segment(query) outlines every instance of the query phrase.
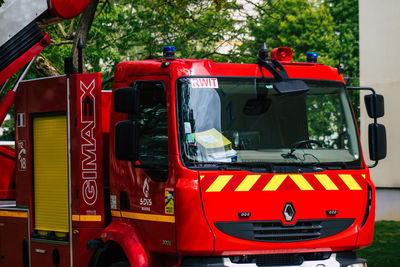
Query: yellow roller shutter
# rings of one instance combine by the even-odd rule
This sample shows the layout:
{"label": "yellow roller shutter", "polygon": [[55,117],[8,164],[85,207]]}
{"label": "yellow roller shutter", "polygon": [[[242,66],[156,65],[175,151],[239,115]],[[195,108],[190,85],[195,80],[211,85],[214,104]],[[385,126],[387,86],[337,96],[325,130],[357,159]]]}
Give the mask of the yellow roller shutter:
{"label": "yellow roller shutter", "polygon": [[48,116],[46,117],[38,117],[33,119],[33,141],[34,171],[34,229],[45,231],[69,232],[68,207],[68,174],[67,151],[67,125],[66,116]]}

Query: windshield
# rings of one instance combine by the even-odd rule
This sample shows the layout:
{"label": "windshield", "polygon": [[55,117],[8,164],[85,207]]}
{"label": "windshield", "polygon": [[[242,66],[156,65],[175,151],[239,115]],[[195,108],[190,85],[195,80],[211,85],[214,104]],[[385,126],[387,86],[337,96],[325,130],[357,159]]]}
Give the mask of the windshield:
{"label": "windshield", "polygon": [[190,166],[220,165],[258,164],[262,163],[278,165],[291,165],[334,166],[360,168],[361,164],[357,133],[347,95],[344,87],[341,83],[328,81],[313,81],[305,80],[310,89],[307,93],[286,95],[279,94],[273,87],[273,81],[254,78],[181,78],[178,82],[178,120],[182,158],[185,165]]}

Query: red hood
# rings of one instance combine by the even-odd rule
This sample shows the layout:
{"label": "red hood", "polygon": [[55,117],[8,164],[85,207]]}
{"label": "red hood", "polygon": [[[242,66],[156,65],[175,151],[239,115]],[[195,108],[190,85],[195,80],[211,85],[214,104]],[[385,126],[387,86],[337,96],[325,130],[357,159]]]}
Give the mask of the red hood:
{"label": "red hood", "polygon": [[[366,171],[346,171],[327,171],[319,173],[289,174],[259,174],[242,171],[238,172],[202,171],[199,174],[201,192],[205,216],[215,236],[215,255],[223,254],[226,250],[231,254],[246,251],[250,253],[268,253],[280,251],[297,252],[350,250],[354,248],[361,223],[364,216],[367,199]],[[290,206],[287,211],[287,216],[292,217],[289,223],[284,219],[284,208]]]}

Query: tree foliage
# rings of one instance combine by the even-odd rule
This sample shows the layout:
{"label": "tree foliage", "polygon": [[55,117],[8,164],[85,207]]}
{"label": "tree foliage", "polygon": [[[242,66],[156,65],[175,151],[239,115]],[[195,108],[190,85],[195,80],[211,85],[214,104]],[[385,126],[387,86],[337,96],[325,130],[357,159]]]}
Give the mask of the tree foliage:
{"label": "tree foliage", "polygon": [[[254,63],[259,48],[264,41],[271,48],[281,46],[291,46],[294,51],[294,60],[305,61],[306,51],[315,51],[319,53],[319,62],[334,66],[341,65],[344,76],[350,77],[353,85],[358,83],[359,62],[358,53],[358,0],[265,0],[255,1],[247,0],[96,0],[92,0],[93,12],[86,11],[88,18],[84,15],[43,29],[52,37],[52,43],[42,52],[29,76],[36,77],[63,73],[64,58],[76,53],[75,45],[79,36],[86,42],[85,57],[86,69],[90,72],[102,72],[103,88],[110,89],[115,65],[120,61],[144,59],[149,56],[160,56],[163,45],[172,45],[176,47],[177,57],[200,58],[209,58],[217,61]],[[354,102],[358,106],[356,94]]]}
{"label": "tree foliage", "polygon": [[251,15],[247,17],[249,33],[254,39],[245,41],[243,45],[242,51],[246,51],[253,55],[257,52],[263,41],[270,47],[288,46],[292,48],[294,53],[294,60],[301,61],[305,61],[307,51],[315,51],[319,53],[321,62],[328,64],[332,64],[331,49],[335,46],[336,42],[333,19],[329,11],[324,5],[320,5],[319,1],[297,0],[264,0],[257,3],[252,3],[257,12],[256,15]]}
{"label": "tree foliage", "polygon": [[[236,37],[236,32],[232,30],[235,21],[232,17],[232,11],[237,7],[235,2],[199,0],[191,1],[178,0],[174,1],[115,0],[113,1],[100,1],[97,7],[97,13],[86,39],[86,64],[88,71],[102,72],[104,80],[108,81],[112,74],[117,63],[124,60],[134,60],[143,59],[151,55],[159,56],[164,45],[172,45],[176,47],[178,57],[207,57],[217,54],[217,48],[216,43],[230,40]],[[63,58],[69,56],[78,27],[75,19],[48,28],[47,30],[52,38],[54,43],[43,54],[57,69],[62,70]]]}
{"label": "tree foliage", "polygon": [[334,22],[333,27],[337,37],[337,46],[331,57],[335,58],[338,65],[341,64],[341,70],[344,76],[347,77],[352,78],[352,85],[358,85],[359,69],[359,44],[358,1],[354,0],[325,0],[323,3],[329,10]]}

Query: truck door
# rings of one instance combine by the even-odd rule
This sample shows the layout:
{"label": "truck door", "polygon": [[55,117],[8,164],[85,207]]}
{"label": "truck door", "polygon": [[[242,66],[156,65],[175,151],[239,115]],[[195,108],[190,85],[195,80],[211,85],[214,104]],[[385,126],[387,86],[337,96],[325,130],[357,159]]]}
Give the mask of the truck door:
{"label": "truck door", "polygon": [[[139,89],[140,101],[139,109],[137,113],[128,115],[130,120],[135,120],[139,125],[138,142],[138,161],[130,163],[132,168],[131,180],[127,186],[120,184],[121,191],[119,193],[120,201],[121,217],[134,219],[151,251],[164,252],[171,252],[175,251],[175,238],[174,193],[174,181],[173,177],[168,169],[169,156],[168,127],[168,102],[169,94],[168,85],[168,78],[161,76],[156,77],[152,76],[136,81],[131,85]],[[120,179],[125,179],[126,176]]]}

